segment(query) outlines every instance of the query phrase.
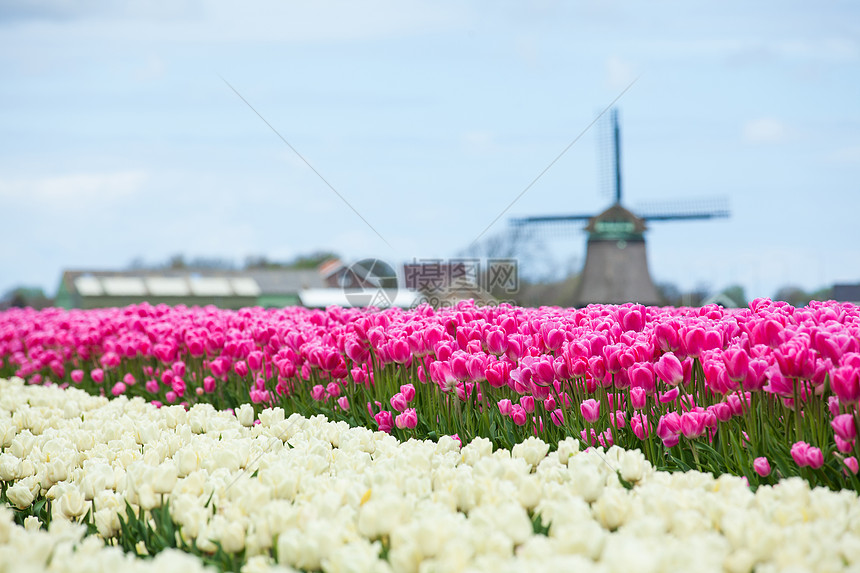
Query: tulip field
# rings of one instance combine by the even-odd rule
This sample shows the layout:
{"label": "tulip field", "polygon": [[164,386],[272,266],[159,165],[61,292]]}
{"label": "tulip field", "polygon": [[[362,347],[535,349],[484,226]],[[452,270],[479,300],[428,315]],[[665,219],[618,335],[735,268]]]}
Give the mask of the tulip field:
{"label": "tulip field", "polygon": [[106,568],[253,571],[528,571],[549,568],[581,571],[777,571],[786,569],[860,572],[860,443],[860,309],[850,304],[814,301],[802,309],[760,298],[743,309],[593,305],[580,309],[479,306],[466,302],[447,309],[222,309],[142,305],[98,310],[10,309],[0,314],[0,569],[83,571]]}

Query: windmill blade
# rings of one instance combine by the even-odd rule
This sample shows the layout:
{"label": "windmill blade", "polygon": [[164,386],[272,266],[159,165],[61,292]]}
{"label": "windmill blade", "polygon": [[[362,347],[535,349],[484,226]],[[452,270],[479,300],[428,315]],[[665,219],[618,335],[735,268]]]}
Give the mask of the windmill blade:
{"label": "windmill blade", "polygon": [[559,215],[537,216],[518,218],[512,218],[509,223],[514,226],[521,226],[539,224],[562,223],[587,221],[594,217],[594,214],[585,215],[583,214],[576,214],[572,215]]}
{"label": "windmill blade", "polygon": [[510,220],[509,224],[512,229],[518,229],[524,231],[527,237],[535,237],[539,235],[544,236],[574,236],[579,234],[584,226],[594,215],[557,215],[555,216],[543,216],[516,218]]}
{"label": "windmill blade", "polygon": [[600,195],[611,202],[616,197],[617,191],[616,187],[617,181],[616,175],[617,171],[614,134],[614,121],[618,118],[614,107],[612,113],[606,114],[601,118],[595,131],[598,166],[598,183]]}
{"label": "windmill blade", "polygon": [[637,216],[647,221],[690,220],[697,220],[730,217],[730,212],[727,198],[702,198],[704,199],[673,201],[651,202],[640,204],[634,210]]}

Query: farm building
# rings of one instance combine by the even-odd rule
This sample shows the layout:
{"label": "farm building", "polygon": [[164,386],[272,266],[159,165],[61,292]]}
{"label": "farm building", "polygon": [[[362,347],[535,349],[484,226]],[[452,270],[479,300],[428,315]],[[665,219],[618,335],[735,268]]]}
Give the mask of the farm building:
{"label": "farm building", "polygon": [[312,308],[323,308],[330,305],[359,306],[370,304],[381,307],[390,305],[408,307],[417,303],[417,292],[405,290],[393,293],[390,299],[380,300],[365,296],[344,286],[368,289],[369,285],[336,285],[343,282],[345,265],[339,261],[328,261],[316,269],[250,269],[239,271],[211,269],[170,269],[117,271],[95,270],[68,270],[63,272],[54,305],[58,307],[86,309],[123,306],[139,303],[197,306],[214,305],[221,308],[234,309],[255,306],[266,308],[278,308],[288,306],[304,306]]}
{"label": "farm building", "polygon": [[94,308],[122,306],[146,301],[152,304],[202,306],[211,304],[223,308],[236,309],[249,306],[276,307],[301,305],[301,291],[325,287],[323,279],[316,270],[299,270],[291,269],[234,271],[212,270],[167,269],[155,271],[98,271],[68,270],[63,273],[55,302],[56,306],[66,308]]}

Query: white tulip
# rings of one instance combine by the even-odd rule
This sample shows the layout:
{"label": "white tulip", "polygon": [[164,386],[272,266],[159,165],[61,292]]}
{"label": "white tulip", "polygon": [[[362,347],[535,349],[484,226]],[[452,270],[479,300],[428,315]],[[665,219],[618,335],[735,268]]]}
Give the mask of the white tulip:
{"label": "white tulip", "polygon": [[65,460],[61,458],[57,458],[46,464],[47,471],[46,476],[50,483],[54,483],[63,481],[67,479],[69,475],[70,464]]}
{"label": "white tulip", "polygon": [[8,419],[0,419],[0,448],[6,448],[10,446],[17,433],[17,426]]}
{"label": "white tulip", "polygon": [[616,529],[624,523],[630,511],[630,500],[627,490],[616,488],[606,488],[603,493],[592,506],[595,518],[603,527],[611,531]]}
{"label": "white tulip", "polygon": [[0,454],[0,481],[9,482],[16,480],[22,477],[22,464],[21,459],[14,455],[8,453]]}
{"label": "white tulip", "polygon": [[254,424],[255,416],[254,408],[249,404],[245,403],[247,404],[243,404],[234,410],[239,423],[246,427],[250,427]]}
{"label": "white tulip", "polygon": [[108,539],[118,534],[120,530],[120,525],[119,516],[116,510],[103,508],[95,511],[93,516],[97,530],[103,538]]}
{"label": "white tulip", "polygon": [[322,569],[330,573],[385,573],[391,569],[387,563],[379,558],[381,547],[378,542],[371,543],[361,538],[341,546],[321,561]]}
{"label": "white tulip", "polygon": [[26,530],[31,532],[41,530],[41,522],[38,517],[32,516],[27,516],[24,520],[24,527]]}
{"label": "white tulip", "polygon": [[605,480],[599,469],[592,464],[581,464],[569,464],[570,483],[572,492],[582,497],[585,501],[590,503],[598,499],[603,489]]}
{"label": "white tulip", "polygon": [[184,407],[179,405],[172,406],[165,406],[160,409],[163,414],[163,419],[168,429],[175,429],[178,425],[186,423],[187,417],[187,413]]}
{"label": "white tulip", "polygon": [[549,445],[536,437],[533,436],[528,438],[524,441],[514,446],[511,451],[512,457],[525,459],[526,463],[535,468],[547,454],[549,450]]}
{"label": "white tulip", "polygon": [[552,523],[550,530],[552,545],[556,552],[564,554],[576,554],[585,556],[596,560],[603,551],[604,544],[608,542],[611,546],[612,542],[607,540],[607,532],[595,521],[589,519],[569,522],[559,525]]}
{"label": "white tulip", "polygon": [[31,489],[22,483],[20,482],[6,490],[6,496],[10,503],[19,509],[24,509],[28,507],[33,503],[35,496]]}
{"label": "white tulip", "polygon": [[268,408],[262,411],[259,418],[263,427],[266,428],[270,428],[284,421],[285,419],[285,413],[283,408],[277,407],[275,408]]}
{"label": "white tulip", "polygon": [[67,519],[75,519],[83,515],[87,510],[87,503],[84,497],[78,489],[73,487],[65,491],[59,498],[57,503],[61,514]]}

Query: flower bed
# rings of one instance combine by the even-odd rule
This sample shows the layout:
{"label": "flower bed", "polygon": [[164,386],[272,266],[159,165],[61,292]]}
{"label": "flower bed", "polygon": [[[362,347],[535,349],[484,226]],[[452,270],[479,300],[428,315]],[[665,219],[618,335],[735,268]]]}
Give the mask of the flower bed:
{"label": "flower bed", "polygon": [[[0,512],[0,560],[23,556],[43,564],[50,551],[25,550],[21,545],[39,540],[38,547],[55,548],[52,568],[76,570],[58,559],[79,563],[121,563],[115,546],[98,550],[92,541],[77,542],[81,531],[61,526],[66,520],[89,524],[91,532],[132,553],[149,554],[177,545],[224,569],[262,570],[275,564],[307,570],[342,571],[386,571],[537,570],[550,567],[576,571],[687,570],[769,571],[789,567],[829,570],[860,566],[860,501],[854,492],[814,488],[796,477],[752,491],[742,477],[655,471],[640,452],[613,447],[580,451],[579,440],[567,437],[554,448],[534,436],[508,450],[494,448],[488,439],[478,438],[463,447],[453,439],[399,441],[390,435],[316,417],[288,416],[279,408],[263,410],[257,419],[219,412],[208,405],[156,407],[139,399],[94,397],[78,390],[26,385],[20,380],[0,381],[0,426],[3,438],[0,471],[4,500],[19,508],[16,518],[32,528],[37,521],[51,523],[51,535],[10,525],[8,513]],[[39,518],[32,505],[47,499]]]}
{"label": "flower bed", "polygon": [[466,442],[477,436],[487,437],[495,447],[510,447],[531,435],[553,444],[573,435],[586,444],[640,449],[657,469],[700,470],[746,476],[753,485],[772,483],[783,477],[800,476],[815,485],[858,490],[858,401],[860,397],[860,310],[851,304],[813,303],[802,309],[761,299],[744,309],[730,311],[714,306],[699,309],[596,305],[581,309],[458,306],[437,312],[426,306],[411,311],[342,309],[226,310],[142,305],[93,311],[13,310],[0,313],[0,374],[19,375],[30,383],[55,382],[110,396],[140,396],[159,405],[209,403],[222,410],[252,403],[241,415],[253,417],[265,407],[279,405],[288,413],[314,414],[388,432],[401,439],[453,435]]}

